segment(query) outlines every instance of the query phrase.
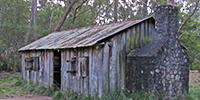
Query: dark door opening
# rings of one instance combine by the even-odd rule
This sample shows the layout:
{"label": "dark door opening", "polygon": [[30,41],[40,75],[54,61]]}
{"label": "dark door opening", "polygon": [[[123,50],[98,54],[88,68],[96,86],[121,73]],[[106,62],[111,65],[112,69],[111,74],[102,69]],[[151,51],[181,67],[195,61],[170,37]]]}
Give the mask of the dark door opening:
{"label": "dark door opening", "polygon": [[57,51],[54,51],[53,63],[54,69],[53,74],[54,72],[54,80],[53,78],[54,89],[60,89],[61,85],[61,53]]}

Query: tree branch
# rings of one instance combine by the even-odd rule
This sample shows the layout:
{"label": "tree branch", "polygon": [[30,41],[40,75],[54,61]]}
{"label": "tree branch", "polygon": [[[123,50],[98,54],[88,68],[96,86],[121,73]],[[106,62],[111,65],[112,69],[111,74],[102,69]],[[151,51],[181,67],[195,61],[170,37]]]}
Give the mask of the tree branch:
{"label": "tree branch", "polygon": [[196,3],[195,7],[191,14],[188,15],[188,16],[183,22],[180,26],[179,30],[178,31],[179,33],[180,31],[183,27],[184,26],[186,25],[190,18],[194,15],[197,10],[200,0],[198,0]]}
{"label": "tree branch", "polygon": [[55,31],[60,31],[61,27],[63,26],[64,22],[71,11],[74,6],[77,2],[79,0],[72,0],[72,3],[69,5],[68,10],[67,8],[62,18],[56,26]]}
{"label": "tree branch", "polygon": [[155,9],[150,6],[147,5],[144,1],[140,0],[141,1],[135,1],[142,4],[147,7],[148,7],[152,10],[154,11]]}
{"label": "tree branch", "polygon": [[77,12],[79,8],[80,9],[83,5],[83,4],[87,2],[89,0],[83,0],[83,2],[77,7],[76,8],[74,12],[74,16],[72,22],[73,23],[74,23],[77,16]]}

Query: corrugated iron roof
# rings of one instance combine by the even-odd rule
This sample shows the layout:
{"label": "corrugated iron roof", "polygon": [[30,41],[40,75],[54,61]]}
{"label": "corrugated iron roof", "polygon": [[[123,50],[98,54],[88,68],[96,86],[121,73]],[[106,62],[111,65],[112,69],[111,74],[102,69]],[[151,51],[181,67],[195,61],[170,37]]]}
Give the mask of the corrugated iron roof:
{"label": "corrugated iron roof", "polygon": [[74,29],[66,31],[56,32],[52,33],[37,40],[26,46],[19,49],[19,51],[34,50],[54,49],[56,49],[73,48],[82,47],[86,47],[94,45],[99,41],[103,39],[107,38],[116,34],[123,30],[128,28],[139,23],[148,19],[154,18],[152,17],[148,17],[140,20],[127,21],[116,23],[108,24],[104,25],[94,26],[87,27]]}

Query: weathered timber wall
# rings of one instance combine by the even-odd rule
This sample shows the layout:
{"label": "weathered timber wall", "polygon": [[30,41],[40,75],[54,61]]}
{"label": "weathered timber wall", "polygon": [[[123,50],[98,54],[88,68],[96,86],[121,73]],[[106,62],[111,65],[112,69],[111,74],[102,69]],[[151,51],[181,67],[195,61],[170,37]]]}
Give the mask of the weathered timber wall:
{"label": "weathered timber wall", "polygon": [[[52,86],[53,82],[53,60],[52,62],[53,58],[53,52],[49,51],[38,51],[36,52],[32,51],[30,52],[23,52],[22,55],[22,63],[21,61],[22,67],[22,74],[24,79],[28,81],[33,81],[31,82],[39,83],[43,84],[47,86]],[[25,60],[26,58],[30,58],[31,57],[39,57],[39,67],[40,67],[39,71],[35,71],[31,70],[31,71],[25,69],[26,65]]]}
{"label": "weathered timber wall", "polygon": [[[84,94],[90,94],[94,95],[97,94],[102,95],[109,92],[122,89],[125,89],[125,85],[126,81],[125,77],[127,77],[126,70],[126,57],[129,52],[134,49],[140,48],[149,43],[153,41],[154,24],[153,20],[147,20],[142,23],[128,29],[116,35],[109,39],[101,41],[101,42],[93,47],[83,48],[71,49],[63,50],[61,51],[62,59],[62,88]],[[77,57],[77,61],[78,63],[78,58],[84,56],[88,56],[89,58],[89,76],[85,78],[80,78],[79,73],[73,74],[65,72],[70,65],[65,62],[75,56]]]}
{"label": "weathered timber wall", "polygon": [[[61,89],[66,90],[73,91],[78,93],[87,95],[91,94],[92,95],[96,95],[96,94],[100,95],[117,90],[125,89],[128,82],[126,78],[129,76],[126,72],[129,70],[127,66],[127,54],[132,50],[141,48],[154,40],[153,36],[154,30],[154,19],[150,19],[145,21],[123,31],[109,38],[110,39],[103,40],[96,45],[92,47],[80,48],[70,49],[66,49],[60,50],[61,54]],[[25,80],[31,81],[44,84],[53,87],[53,51],[47,50],[49,51],[26,52],[22,52],[22,70],[23,76]],[[25,70],[25,57],[39,57],[40,69],[39,71],[29,71]],[[85,77],[81,77],[80,73],[79,60],[82,57],[88,57],[89,74]],[[68,72],[71,67],[75,67],[76,73],[72,72]],[[67,62],[75,57],[75,66],[74,64]]]}

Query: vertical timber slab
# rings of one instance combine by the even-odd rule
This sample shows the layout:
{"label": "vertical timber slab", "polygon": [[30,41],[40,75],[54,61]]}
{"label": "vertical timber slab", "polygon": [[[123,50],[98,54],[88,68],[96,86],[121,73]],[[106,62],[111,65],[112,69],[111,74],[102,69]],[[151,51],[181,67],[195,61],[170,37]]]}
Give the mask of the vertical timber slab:
{"label": "vertical timber slab", "polygon": [[112,52],[112,55],[110,61],[110,72],[109,70],[110,74],[109,72],[110,76],[109,74],[110,78],[110,90],[111,92],[116,90],[118,85],[117,76],[118,78],[117,73],[117,67],[116,69],[117,65],[117,55],[118,45],[116,39],[116,38],[115,36],[112,40],[113,44],[111,52],[112,50],[111,54]]}
{"label": "vertical timber slab", "polygon": [[138,36],[139,38],[139,31],[138,30],[139,26],[137,24],[134,29],[135,31],[135,48],[136,48],[140,47],[138,46],[139,42],[138,43],[139,39]]}
{"label": "vertical timber slab", "polygon": [[109,44],[108,41],[104,47],[103,54],[103,63],[102,68],[103,74],[102,72],[103,78],[102,76],[103,83],[102,81],[103,89],[102,87],[104,94],[105,92],[105,94],[109,92],[110,85],[109,87],[110,83],[109,85],[110,81],[109,72],[110,58],[110,48],[108,44]]}
{"label": "vertical timber slab", "polygon": [[76,50],[78,51],[77,54],[77,66],[76,64],[77,68],[77,72],[76,75],[77,79],[76,82],[77,80],[76,85],[76,91],[79,93],[81,93],[81,89],[82,91],[81,86],[82,85],[81,82],[80,69],[79,60],[80,55],[81,57],[81,49],[79,48]]}
{"label": "vertical timber slab", "polygon": [[[84,87],[83,85],[84,90],[83,88],[84,91],[84,94],[87,95],[89,94],[89,76],[88,76],[86,77],[85,77],[83,81],[84,81]],[[89,53],[88,55],[89,51],[89,48],[88,48],[84,49],[84,51],[83,56],[88,57],[89,57]],[[88,67],[89,69],[89,64]]]}
{"label": "vertical timber slab", "polygon": [[[77,88],[76,83],[77,85],[77,75],[75,75],[71,73],[70,74],[72,83],[71,81],[71,87],[72,87],[71,91],[75,92],[76,88]],[[76,57],[76,62],[75,60],[76,65],[72,67],[76,67],[77,68],[78,59],[77,50],[73,49],[71,51],[71,56],[70,60],[72,57]]]}
{"label": "vertical timber slab", "polygon": [[144,44],[147,45],[149,43],[145,40],[149,39],[147,37],[149,33],[148,30],[148,21],[145,21],[144,24],[145,24],[144,27]]}
{"label": "vertical timber slab", "polygon": [[49,61],[50,59],[48,51],[45,51],[46,59],[45,58],[46,65],[45,63],[46,76],[43,76],[47,78],[47,82],[46,85],[50,85],[50,79],[49,81],[50,77],[50,73],[51,75],[50,70],[50,65]]}
{"label": "vertical timber slab", "polygon": [[[70,77],[70,73],[66,73],[66,70],[64,70],[65,72],[65,77],[64,75],[65,79],[65,88],[66,86],[67,90],[70,90],[71,86],[70,85],[70,80],[71,82]],[[65,58],[66,62],[68,60],[70,60],[70,50],[66,51],[65,52],[66,60]],[[70,63],[66,63],[64,64],[65,66],[64,65],[65,69],[68,69],[70,67]]]}
{"label": "vertical timber slab", "polygon": [[91,53],[90,57],[91,55],[90,59],[91,58],[89,61],[91,65],[90,66],[89,72],[90,82],[89,81],[90,87],[90,93],[91,95],[95,95],[99,92],[97,91],[98,89],[98,79],[97,78],[98,72],[96,68],[96,60],[97,62],[96,57],[98,55],[95,54],[96,52],[95,48],[91,48],[90,55]]}
{"label": "vertical timber slab", "polygon": [[122,40],[121,42],[122,38],[122,34],[119,34],[117,37],[116,41],[117,45],[117,53],[116,58],[117,56],[116,61],[116,69],[117,77],[117,81],[118,85],[117,83],[117,89],[120,89],[121,81],[121,69],[122,65],[121,67],[121,61],[120,60],[122,59],[120,59],[122,56],[122,46],[123,48],[122,44]]}
{"label": "vertical timber slab", "polygon": [[32,81],[35,83],[37,83],[37,72],[36,71],[32,71],[33,79]]}
{"label": "vertical timber slab", "polygon": [[64,66],[65,66],[64,63],[66,60],[65,59],[66,55],[65,57],[65,51],[61,51],[61,90],[64,90],[65,88],[65,70],[66,70]]}
{"label": "vertical timber slab", "polygon": [[126,33],[122,34],[121,43],[122,47],[121,48],[121,53],[120,51],[121,55],[119,62],[120,60],[120,67],[121,65],[120,70],[120,82],[121,84],[120,85],[121,89],[125,89],[125,76],[126,62],[127,62],[126,59],[127,61],[126,56],[126,34],[124,34]]}
{"label": "vertical timber slab", "polygon": [[25,68],[26,65],[25,64],[25,53],[22,53],[21,58],[21,65],[22,75],[23,79],[27,80],[26,79],[26,75]]}
{"label": "vertical timber slab", "polygon": [[[24,76],[25,80],[29,82],[30,81],[30,77],[29,72],[28,70],[25,70],[25,78]],[[25,53],[25,59],[31,56],[30,55],[29,53]],[[26,65],[25,63],[25,65],[24,68]]]}
{"label": "vertical timber slab", "polygon": [[89,50],[89,93],[93,95],[95,90],[93,87],[94,83],[93,82],[94,79],[93,74],[94,73],[93,70],[93,60],[94,62],[93,57],[93,50],[92,46]]}
{"label": "vertical timber slab", "polygon": [[78,62],[80,60],[78,60],[80,52],[79,53],[79,49],[77,49],[76,53],[75,51],[76,58],[77,56],[76,61],[76,69],[77,73],[76,71],[75,81],[74,85],[75,85],[74,91],[80,93],[80,87],[79,89],[80,84],[79,86],[80,82],[79,79],[80,81],[79,77],[79,73]]}
{"label": "vertical timber slab", "polygon": [[145,34],[144,36],[145,32],[145,22],[144,22],[140,24],[140,31],[141,37],[140,35],[141,41],[140,42],[142,48],[144,45],[144,40],[145,42],[144,38]]}
{"label": "vertical timber slab", "polygon": [[103,94],[103,72],[102,68],[103,60],[103,48],[102,47],[99,47],[97,50],[96,48],[97,52],[96,67],[95,65],[96,69],[96,72],[97,70],[98,76],[97,75],[98,78],[98,92],[99,96],[102,96]]}
{"label": "vertical timber slab", "polygon": [[42,69],[41,76],[41,83],[44,84],[45,84],[46,80],[47,80],[46,77],[46,68],[45,70],[46,66],[46,56],[44,50],[41,54],[41,58],[42,64],[41,62],[42,67],[41,65]]}
{"label": "vertical timber slab", "polygon": [[[68,86],[71,92],[73,90],[74,86],[73,82],[73,78],[71,74],[72,73],[68,73],[69,81],[68,79],[69,84],[68,85],[70,86]],[[70,61],[73,56],[73,50],[70,50],[69,55],[69,56]],[[70,66],[71,68],[71,63]]]}
{"label": "vertical timber slab", "polygon": [[[83,84],[84,84],[80,74],[80,68],[81,70],[80,66],[76,65],[78,66],[78,74],[77,72],[78,76],[77,74],[78,82],[77,80],[78,85],[77,89],[78,87],[78,92],[81,93],[83,93]],[[77,65],[79,62],[79,57],[83,56],[82,55],[83,50],[84,49],[80,48],[78,50],[78,59],[77,57],[78,60]]]}
{"label": "vertical timber slab", "polygon": [[54,84],[53,85],[53,80],[54,76],[53,75],[54,71],[53,60],[54,55],[52,51],[49,51],[48,55],[49,53],[48,57],[49,55],[49,63],[48,61],[49,65],[49,86],[52,88]]}
{"label": "vertical timber slab", "polygon": [[44,79],[43,84],[47,85],[49,82],[49,67],[48,69],[49,66],[48,59],[49,61],[47,51],[44,51],[44,58],[45,56],[44,61],[44,72],[43,81]]}

